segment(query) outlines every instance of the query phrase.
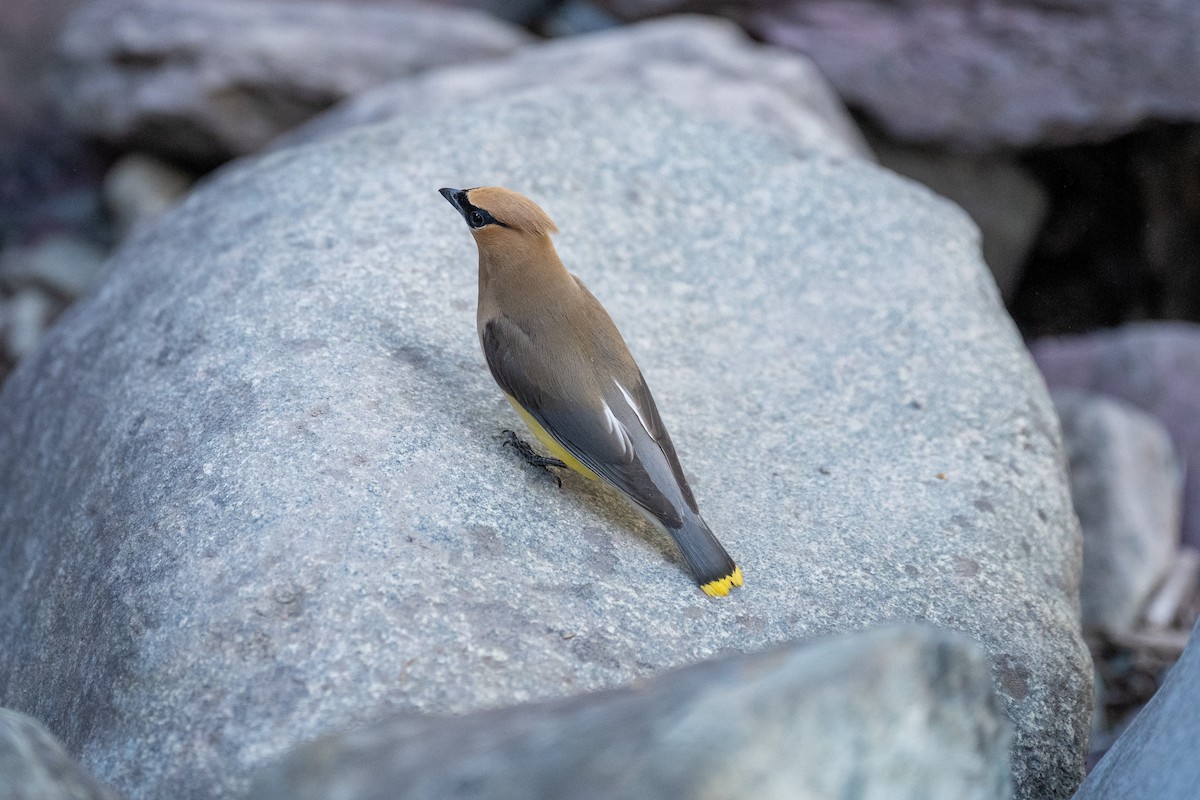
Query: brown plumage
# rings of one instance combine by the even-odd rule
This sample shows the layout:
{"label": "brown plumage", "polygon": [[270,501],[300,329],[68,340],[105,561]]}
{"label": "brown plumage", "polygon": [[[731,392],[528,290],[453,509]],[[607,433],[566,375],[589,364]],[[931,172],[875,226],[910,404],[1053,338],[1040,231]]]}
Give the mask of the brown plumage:
{"label": "brown plumage", "polygon": [[511,228],[536,236],[540,236],[557,233],[558,229],[544,211],[531,200],[523,195],[498,187],[483,187],[468,190],[470,201],[478,207],[486,209],[496,218]]}
{"label": "brown plumage", "polygon": [[525,196],[496,186],[466,190],[439,190],[467,221],[479,249],[478,333],[491,373],[526,423],[555,456],[586,477],[604,479],[671,534],[701,587],[710,595],[724,595],[743,582],[741,572],[703,521],[670,439],[643,376],[611,318],[587,288],[565,269],[548,235],[558,230],[545,212]]}

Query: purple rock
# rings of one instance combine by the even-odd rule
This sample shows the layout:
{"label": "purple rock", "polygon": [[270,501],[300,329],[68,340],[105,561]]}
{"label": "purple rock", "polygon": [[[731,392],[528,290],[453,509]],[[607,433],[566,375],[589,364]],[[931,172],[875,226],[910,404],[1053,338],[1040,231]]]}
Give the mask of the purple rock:
{"label": "purple rock", "polygon": [[1149,119],[1192,120],[1200,119],[1200,46],[1200,4],[1186,0],[830,0],[743,0],[737,3],[708,0],[592,0],[597,7],[619,19],[632,20],[683,12],[717,13],[735,18],[764,42],[794,48],[812,59],[846,102],[865,111],[895,140],[946,145],[959,150],[988,151],[1035,145],[1064,145],[1103,140],[1128,132]]}
{"label": "purple rock", "polygon": [[978,149],[1094,141],[1126,132],[1149,118],[1196,119],[1200,114],[1200,94],[1194,90],[1200,78],[1200,4],[1170,0],[936,0],[757,0],[744,15],[752,31],[768,42],[793,47],[813,59],[847,102],[865,110],[896,138]]}

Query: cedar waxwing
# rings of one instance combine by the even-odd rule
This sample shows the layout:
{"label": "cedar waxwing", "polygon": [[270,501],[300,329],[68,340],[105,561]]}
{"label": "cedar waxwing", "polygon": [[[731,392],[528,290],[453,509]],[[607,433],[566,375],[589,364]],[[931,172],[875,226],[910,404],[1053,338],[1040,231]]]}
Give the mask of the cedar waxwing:
{"label": "cedar waxwing", "polygon": [[665,528],[679,547],[694,577],[707,594],[721,597],[744,581],[740,570],[703,521],[671,441],[640,370],[608,313],[580,281],[566,270],[550,239],[557,227],[537,205],[524,196],[498,186],[463,190],[444,188],[439,192],[461,213],[471,230],[479,251],[477,328],[486,360],[494,378],[525,423],[557,459],[587,478],[604,480]]}

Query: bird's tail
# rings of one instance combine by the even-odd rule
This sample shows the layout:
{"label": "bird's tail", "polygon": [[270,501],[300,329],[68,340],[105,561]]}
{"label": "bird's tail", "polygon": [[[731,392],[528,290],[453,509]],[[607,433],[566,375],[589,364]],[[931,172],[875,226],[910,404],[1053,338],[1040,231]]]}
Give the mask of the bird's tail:
{"label": "bird's tail", "polygon": [[682,528],[666,528],[682,553],[693,575],[704,592],[711,596],[727,596],[733,587],[743,585],[743,577],[740,570],[700,516],[696,514],[685,514]]}

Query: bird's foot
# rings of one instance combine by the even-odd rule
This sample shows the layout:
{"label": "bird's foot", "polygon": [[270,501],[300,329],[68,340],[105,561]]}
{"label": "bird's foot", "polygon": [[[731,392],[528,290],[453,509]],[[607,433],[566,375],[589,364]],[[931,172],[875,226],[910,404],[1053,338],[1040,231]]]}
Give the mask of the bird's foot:
{"label": "bird's foot", "polygon": [[557,458],[542,456],[537,453],[529,443],[521,439],[514,431],[506,429],[502,431],[505,436],[504,446],[511,446],[520,454],[527,463],[544,471],[555,479],[559,488],[563,487],[561,477],[556,473],[550,471],[549,467],[567,468],[567,464]]}

